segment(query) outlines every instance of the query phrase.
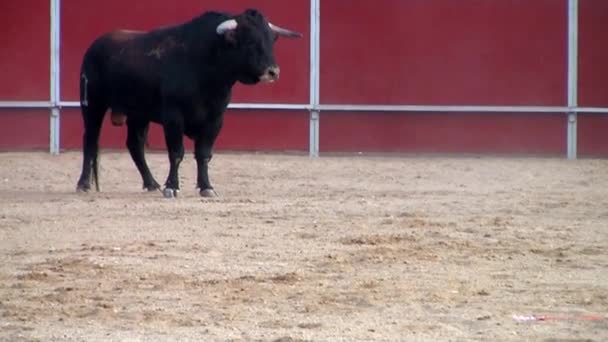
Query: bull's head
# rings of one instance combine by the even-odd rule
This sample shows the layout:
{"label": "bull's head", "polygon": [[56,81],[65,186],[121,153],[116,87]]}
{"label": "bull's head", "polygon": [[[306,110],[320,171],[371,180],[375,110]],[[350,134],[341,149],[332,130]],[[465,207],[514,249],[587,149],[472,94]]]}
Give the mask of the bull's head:
{"label": "bull's head", "polygon": [[234,64],[238,73],[238,80],[243,83],[248,84],[254,84],[261,81],[266,82],[273,82],[279,78],[280,69],[275,60],[273,50],[274,43],[280,36],[293,38],[302,37],[300,33],[285,29],[275,25],[266,20],[263,15],[256,10],[249,9],[243,13],[218,25],[216,29],[217,34],[223,36],[228,46],[229,51],[228,55],[230,60],[226,62]]}

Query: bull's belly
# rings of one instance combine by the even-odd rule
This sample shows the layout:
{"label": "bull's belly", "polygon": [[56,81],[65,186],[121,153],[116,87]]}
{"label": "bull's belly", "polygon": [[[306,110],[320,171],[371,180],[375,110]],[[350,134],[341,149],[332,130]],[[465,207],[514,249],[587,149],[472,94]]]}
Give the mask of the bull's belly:
{"label": "bull's belly", "polygon": [[121,126],[125,123],[127,118],[126,114],[112,110],[111,113],[111,122],[113,126]]}
{"label": "bull's belly", "polygon": [[160,116],[161,102],[160,97],[156,95],[156,92],[145,89],[135,88],[139,91],[127,90],[125,89],[121,92],[114,90],[110,98],[109,106],[111,109],[111,123],[116,126],[121,126],[125,124],[127,120],[144,122],[157,121]]}
{"label": "bull's belly", "polygon": [[117,106],[119,107],[110,107],[110,119],[113,126],[123,126],[127,121],[127,119],[144,123],[151,122],[157,123],[161,124],[160,116],[160,112],[157,108],[137,109],[130,109]]}
{"label": "bull's belly", "polygon": [[131,121],[134,120],[144,122],[157,121],[160,116],[159,114],[161,106],[160,96],[158,96],[158,92],[148,88],[142,87],[137,84],[132,84],[132,89],[126,89],[124,84],[120,84],[109,91],[110,95],[109,107],[111,110],[111,123],[116,126],[121,126],[125,124],[127,120]]}

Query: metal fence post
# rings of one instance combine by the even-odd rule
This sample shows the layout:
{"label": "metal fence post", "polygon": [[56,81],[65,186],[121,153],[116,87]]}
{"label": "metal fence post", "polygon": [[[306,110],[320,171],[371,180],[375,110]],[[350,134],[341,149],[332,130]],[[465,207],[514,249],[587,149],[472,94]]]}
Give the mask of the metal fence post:
{"label": "metal fence post", "polygon": [[50,144],[49,148],[51,154],[59,154],[60,148],[60,61],[59,57],[60,51],[60,0],[50,0],[50,56]]}
{"label": "metal fence post", "polygon": [[319,119],[320,115],[319,106],[319,87],[320,57],[320,0],[311,0],[310,3],[310,86],[310,108],[309,141],[309,155],[312,157],[318,157],[319,153]]}
{"label": "metal fence post", "polygon": [[577,112],[578,100],[577,96],[578,82],[578,0],[568,0],[568,96],[568,105],[569,109],[567,123],[567,159],[577,159]]}

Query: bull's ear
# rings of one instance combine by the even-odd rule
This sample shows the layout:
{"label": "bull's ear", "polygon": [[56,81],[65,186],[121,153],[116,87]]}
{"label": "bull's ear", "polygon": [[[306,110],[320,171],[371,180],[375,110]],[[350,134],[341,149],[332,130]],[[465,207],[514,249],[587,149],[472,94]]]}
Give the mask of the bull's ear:
{"label": "bull's ear", "polygon": [[237,41],[236,34],[236,30],[231,30],[224,32],[223,36],[226,41],[227,42],[232,45],[236,45]]}

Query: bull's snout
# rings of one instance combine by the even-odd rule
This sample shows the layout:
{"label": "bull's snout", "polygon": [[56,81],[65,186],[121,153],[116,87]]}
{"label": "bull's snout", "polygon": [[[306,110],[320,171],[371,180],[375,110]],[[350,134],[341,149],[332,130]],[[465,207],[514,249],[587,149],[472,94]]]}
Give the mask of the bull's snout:
{"label": "bull's snout", "polygon": [[261,80],[267,82],[271,82],[275,81],[279,79],[280,69],[279,67],[275,65],[268,68],[266,70],[263,75],[262,74]]}

